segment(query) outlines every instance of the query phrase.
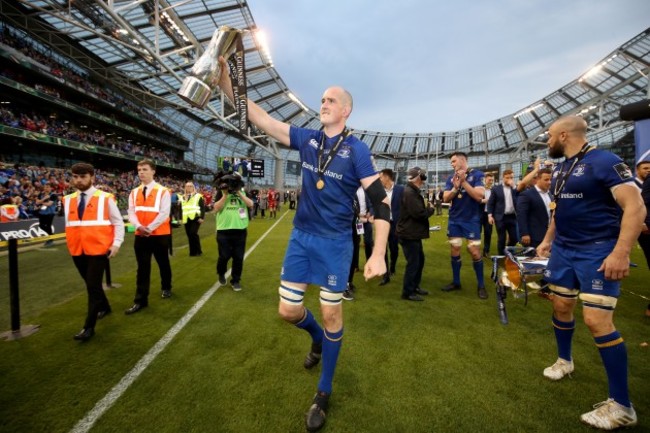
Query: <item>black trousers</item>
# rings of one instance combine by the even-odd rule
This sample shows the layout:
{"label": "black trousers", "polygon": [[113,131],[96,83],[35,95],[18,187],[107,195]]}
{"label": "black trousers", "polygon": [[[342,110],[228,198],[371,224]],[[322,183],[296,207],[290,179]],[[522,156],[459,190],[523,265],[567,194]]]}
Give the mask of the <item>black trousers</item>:
{"label": "black trousers", "polygon": [[360,240],[361,235],[357,234],[356,225],[357,224],[353,224],[352,231],[352,235],[353,251],[352,260],[349,273],[348,283],[352,283],[355,271],[360,268],[359,267]]}
{"label": "black trousers", "polygon": [[79,256],[73,256],[73,261],[79,273],[85,282],[88,295],[88,306],[87,315],[84,326],[85,329],[94,329],[97,319],[97,314],[102,311],[109,310],[110,305],[103,289],[102,283],[104,271],[107,265],[108,259],[106,255],[95,256],[83,254]]}
{"label": "black trousers", "polygon": [[[394,274],[399,253],[399,247],[398,238],[396,232],[396,222],[390,221],[390,229],[388,239],[388,247],[386,251],[385,257],[385,261],[387,270],[390,274]],[[389,258],[389,251],[390,253],[390,261]]]}
{"label": "black trousers", "polygon": [[198,233],[200,225],[198,218],[195,220],[187,220],[185,227],[185,231],[187,235],[188,239],[189,247],[189,256],[197,256],[202,254],[200,239]]}
{"label": "black trousers", "polygon": [[517,222],[516,215],[513,214],[503,215],[503,218],[495,222],[498,238],[498,254],[500,255],[504,254],[506,244],[507,242],[507,246],[515,246],[518,240],[517,231]]}
{"label": "black trousers", "polygon": [[40,215],[39,213],[39,228],[40,228],[50,235],[54,234],[53,233],[52,224],[53,224],[54,214],[46,215]]}
{"label": "black trousers", "polygon": [[405,297],[415,294],[415,291],[419,286],[421,282],[425,259],[422,243],[421,239],[412,240],[406,239],[400,239],[404,256],[406,261],[406,266],[404,274],[402,296]]}
{"label": "black trousers", "polygon": [[369,222],[363,223],[364,231],[364,250],[366,259],[366,263],[371,256],[374,247],[373,232],[373,224]]}
{"label": "black trousers", "polygon": [[159,268],[161,283],[161,290],[172,290],[172,274],[169,257],[169,248],[171,239],[171,235],[159,235],[157,236],[135,236],[134,248],[138,267],[136,281],[136,294],[133,302],[143,305],[148,305],[148,298],[150,287],[151,265],[152,254],[155,259]]}
{"label": "black trousers", "polygon": [[490,254],[491,245],[492,231],[493,227],[489,224],[488,220],[488,216],[487,212],[481,212],[481,224],[483,232],[483,253]]}
{"label": "black trousers", "polygon": [[218,258],[216,268],[218,276],[226,273],[229,260],[232,258],[232,263],[231,282],[236,283],[240,281],[243,270],[243,261],[245,252],[247,233],[247,229],[235,229],[231,230],[218,230],[216,237],[218,248]]}

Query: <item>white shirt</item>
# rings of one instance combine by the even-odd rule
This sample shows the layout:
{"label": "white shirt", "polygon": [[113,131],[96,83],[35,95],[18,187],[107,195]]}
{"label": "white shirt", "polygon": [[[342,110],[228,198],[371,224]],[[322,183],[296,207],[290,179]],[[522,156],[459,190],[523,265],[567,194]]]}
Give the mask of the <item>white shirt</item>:
{"label": "white shirt", "polygon": [[366,205],[366,201],[365,192],[363,188],[364,187],[359,187],[356,192],[359,205],[360,209],[360,214],[361,216],[365,216],[368,212]]}
{"label": "white shirt", "polygon": [[[385,188],[385,191],[387,195],[389,204],[390,203],[392,203],[392,195],[394,187],[394,182],[392,185],[391,183],[390,189]],[[393,219],[392,215],[392,211],[391,209],[390,216],[390,221],[394,220]]]}
{"label": "white shirt", "polygon": [[547,192],[542,191],[536,184],[535,188],[540,195],[544,202],[547,211],[547,215],[548,215],[550,219],[550,204],[551,200],[550,195],[547,190]]}
{"label": "white shirt", "polygon": [[507,214],[514,214],[515,212],[514,204],[513,203],[512,192],[511,188],[505,185],[503,185],[504,194],[505,200],[505,208],[504,213]]}

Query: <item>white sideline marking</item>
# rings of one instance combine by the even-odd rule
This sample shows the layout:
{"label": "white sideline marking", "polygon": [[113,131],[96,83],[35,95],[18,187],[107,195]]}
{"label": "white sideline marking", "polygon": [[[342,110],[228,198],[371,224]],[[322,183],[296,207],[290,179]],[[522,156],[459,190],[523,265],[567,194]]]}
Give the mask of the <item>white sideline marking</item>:
{"label": "white sideline marking", "polygon": [[[139,376],[155,359],[203,306],[210,299],[220,286],[218,280],[163,337],[157,342],[115,386],[100,400],[96,404],[70,431],[70,433],[87,433],[104,413],[110,408]],[[252,253],[261,242],[287,214],[286,211],[245,253],[244,260]],[[227,279],[231,272],[230,268],[225,275]]]}

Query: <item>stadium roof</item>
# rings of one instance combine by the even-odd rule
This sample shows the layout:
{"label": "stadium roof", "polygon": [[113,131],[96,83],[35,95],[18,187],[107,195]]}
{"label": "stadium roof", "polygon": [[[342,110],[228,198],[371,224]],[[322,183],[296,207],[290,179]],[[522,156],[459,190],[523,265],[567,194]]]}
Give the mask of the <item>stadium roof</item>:
{"label": "stadium roof", "polygon": [[[158,114],[162,119],[191,141],[196,163],[209,166],[215,155],[262,155],[266,150],[273,156],[285,159],[288,151],[277,147],[273,141],[255,129],[243,136],[229,120],[233,110],[217,93],[205,109],[195,109],[178,97],[177,92],[197,57],[201,54],[217,28],[224,25],[244,30],[244,45],[249,97],[278,119],[303,127],[320,128],[317,111],[307,107],[294,96],[281,78],[260,38],[250,10],[245,0],[104,0],[15,0],[1,2],[0,13],[8,24],[24,30],[38,41],[75,62],[98,78],[106,80]],[[590,122],[590,142],[611,144],[633,129],[632,123],[619,120],[619,106],[648,98],[650,66],[650,27],[615,50],[581,77],[519,111],[487,123],[456,131],[408,133],[354,129],[354,133],[369,145],[376,156],[398,160],[434,155],[443,156],[457,150],[476,155],[506,153],[516,155],[544,146],[542,135],[553,121],[562,115],[580,114]]]}

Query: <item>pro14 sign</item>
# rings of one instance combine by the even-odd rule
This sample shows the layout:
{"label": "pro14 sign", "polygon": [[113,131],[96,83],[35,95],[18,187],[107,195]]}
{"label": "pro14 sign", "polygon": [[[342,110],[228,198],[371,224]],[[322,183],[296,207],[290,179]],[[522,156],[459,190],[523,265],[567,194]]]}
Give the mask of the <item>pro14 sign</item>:
{"label": "pro14 sign", "polygon": [[250,174],[249,172],[250,177],[261,178],[265,177],[264,164],[264,160],[262,159],[251,159],[251,167]]}

